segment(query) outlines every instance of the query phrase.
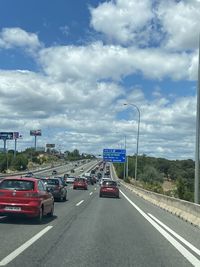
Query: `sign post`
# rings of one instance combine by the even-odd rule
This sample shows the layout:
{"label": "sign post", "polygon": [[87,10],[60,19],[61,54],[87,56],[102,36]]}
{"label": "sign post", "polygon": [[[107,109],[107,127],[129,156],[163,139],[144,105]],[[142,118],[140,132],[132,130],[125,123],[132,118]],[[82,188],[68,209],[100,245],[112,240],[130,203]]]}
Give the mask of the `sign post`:
{"label": "sign post", "polygon": [[41,130],[30,130],[30,136],[34,136],[35,138],[35,143],[34,141],[35,145],[35,152],[37,149],[37,136],[41,136],[42,135]]}

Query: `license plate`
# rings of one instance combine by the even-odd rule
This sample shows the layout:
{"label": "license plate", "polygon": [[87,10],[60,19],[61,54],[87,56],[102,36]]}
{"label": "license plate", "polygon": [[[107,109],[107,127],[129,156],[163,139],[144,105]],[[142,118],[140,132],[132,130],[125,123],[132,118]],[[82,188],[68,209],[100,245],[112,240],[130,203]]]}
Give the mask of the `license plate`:
{"label": "license plate", "polygon": [[21,207],[16,207],[8,206],[4,208],[4,210],[11,211],[21,211]]}

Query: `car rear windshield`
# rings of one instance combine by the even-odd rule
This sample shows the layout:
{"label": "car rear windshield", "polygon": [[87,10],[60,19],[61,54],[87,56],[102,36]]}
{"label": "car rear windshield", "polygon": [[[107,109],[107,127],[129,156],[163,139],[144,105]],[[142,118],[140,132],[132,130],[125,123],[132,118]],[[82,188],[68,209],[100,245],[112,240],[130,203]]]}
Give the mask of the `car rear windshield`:
{"label": "car rear windshield", "polygon": [[5,180],[0,183],[0,189],[16,190],[20,191],[24,191],[33,190],[34,188],[34,183],[33,181],[21,180],[23,181],[17,180]]}
{"label": "car rear windshield", "polygon": [[83,178],[76,178],[75,181],[80,182],[84,182],[86,180]]}
{"label": "car rear windshield", "polygon": [[48,185],[59,185],[59,180],[57,179],[49,179],[46,181]]}
{"label": "car rear windshield", "polygon": [[117,186],[117,183],[114,181],[104,181],[103,184],[105,186]]}

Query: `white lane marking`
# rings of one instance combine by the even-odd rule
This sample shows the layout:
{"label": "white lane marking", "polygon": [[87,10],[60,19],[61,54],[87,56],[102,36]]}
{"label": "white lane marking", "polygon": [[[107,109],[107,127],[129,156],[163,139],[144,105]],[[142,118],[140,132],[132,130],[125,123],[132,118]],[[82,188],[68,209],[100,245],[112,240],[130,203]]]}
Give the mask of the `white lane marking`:
{"label": "white lane marking", "polygon": [[189,242],[182,237],[174,231],[159,220],[151,214],[149,212],[148,215],[152,218],[164,228],[173,235],[179,240],[187,246],[197,254],[200,255],[200,250],[198,249]]}
{"label": "white lane marking", "polygon": [[160,226],[144,212],[134,203],[120,190],[121,193],[127,200],[142,216],[162,235],[181,253],[193,266],[198,267],[200,266],[200,261],[191,253],[184,247],[175,239]]}
{"label": "white lane marking", "polygon": [[94,192],[90,192],[89,196],[90,194],[90,197],[93,193]]}
{"label": "white lane marking", "polygon": [[96,191],[96,188],[93,189]]}
{"label": "white lane marking", "polygon": [[48,226],[42,230],[37,234],[30,239],[22,245],[7,256],[2,260],[0,262],[0,266],[4,266],[10,262],[25,250],[35,242],[47,232],[54,226]]}
{"label": "white lane marking", "polygon": [[85,200],[82,200],[75,205],[77,206],[81,205],[84,201]]}

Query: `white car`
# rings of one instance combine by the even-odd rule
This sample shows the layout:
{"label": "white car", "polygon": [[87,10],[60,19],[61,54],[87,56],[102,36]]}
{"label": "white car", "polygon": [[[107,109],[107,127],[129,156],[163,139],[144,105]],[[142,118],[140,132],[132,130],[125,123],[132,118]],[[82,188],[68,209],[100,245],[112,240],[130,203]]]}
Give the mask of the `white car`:
{"label": "white car", "polygon": [[104,177],[100,179],[99,183],[100,187],[104,181],[108,180],[108,181],[112,179]]}
{"label": "white car", "polygon": [[75,179],[75,177],[73,176],[69,176],[64,180],[68,183],[73,183]]}

